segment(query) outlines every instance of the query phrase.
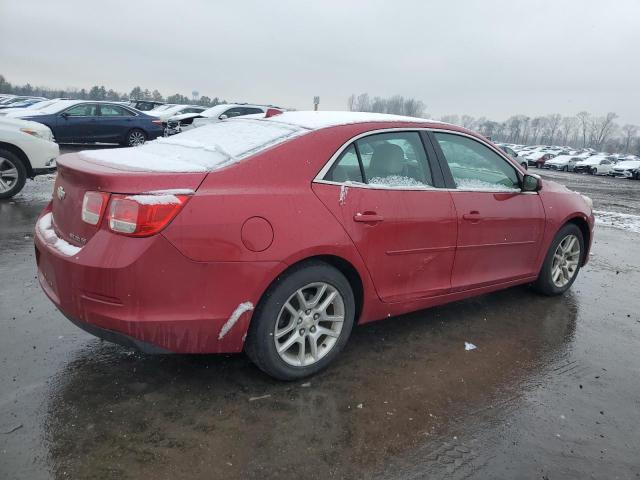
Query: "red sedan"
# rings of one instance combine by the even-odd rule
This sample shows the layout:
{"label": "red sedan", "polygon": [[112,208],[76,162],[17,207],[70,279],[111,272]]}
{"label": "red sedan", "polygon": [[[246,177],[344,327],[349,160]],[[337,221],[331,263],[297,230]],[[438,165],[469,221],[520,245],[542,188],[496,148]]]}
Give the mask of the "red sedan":
{"label": "red sedan", "polygon": [[461,128],[433,121],[387,115],[340,112],[287,112],[267,118],[230,119],[135,148],[89,151],[60,156],[53,199],[37,221],[35,242],[40,283],[48,296],[73,323],[99,337],[150,352],[203,353],[245,351],[262,370],[280,379],[298,379],[325,368],[343,349],[354,324],[373,321],[521,284],[532,284],[545,295],[561,294],[568,289],[587,260],[595,225],[590,200],[560,185],[529,174],[485,138]]}

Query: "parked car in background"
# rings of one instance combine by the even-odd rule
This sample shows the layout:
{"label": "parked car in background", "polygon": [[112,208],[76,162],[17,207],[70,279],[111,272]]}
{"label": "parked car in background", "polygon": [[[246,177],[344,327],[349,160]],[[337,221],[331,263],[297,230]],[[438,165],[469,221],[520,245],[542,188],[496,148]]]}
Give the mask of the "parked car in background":
{"label": "parked car in background", "polygon": [[613,167],[614,162],[607,157],[595,155],[576,163],[574,170],[577,173],[586,173],[597,174],[606,170],[607,174],[612,165]]}
{"label": "parked car in background", "polygon": [[524,169],[528,169],[528,163],[525,159],[519,158],[518,159],[519,156],[517,152],[515,152],[512,148],[507,145],[499,143],[497,144],[496,144],[499,148],[513,159],[519,163]]}
{"label": "parked car in background", "polygon": [[589,258],[594,222],[590,199],[557,184],[523,172],[515,162],[483,137],[455,126],[416,118],[358,112],[287,112],[267,118],[237,118],[204,126],[133,149],[92,150],[63,156],[59,160],[54,197],[37,221],[35,242],[38,277],[44,292],[73,323],[99,337],[152,352],[215,353],[244,351],[262,370],[279,379],[292,380],[309,376],[328,366],[346,345],[353,326],[517,285],[531,283],[545,295],[558,295],[568,290]]}
{"label": "parked car in background", "polygon": [[576,156],[570,155],[561,155],[546,161],[544,164],[544,168],[555,170],[568,172],[573,171],[576,163],[582,160],[581,158]]}
{"label": "parked car in background", "polygon": [[638,179],[637,173],[640,166],[640,160],[627,160],[618,163],[610,170],[609,175],[616,177],[634,179]]}
{"label": "parked car in background", "polygon": [[0,116],[11,117],[18,118],[32,112],[40,110],[53,104],[60,100],[69,100],[65,98],[58,98],[56,99],[46,100],[37,102],[23,108],[8,108],[0,110]]}
{"label": "parked car in background", "polygon": [[277,110],[281,113],[282,109],[268,105],[234,104],[220,104],[198,113],[185,113],[173,116],[167,120],[167,133],[170,135],[193,128],[220,121],[229,118],[249,115],[264,114],[270,109]]}
{"label": "parked car in background", "polygon": [[27,178],[31,178],[55,170],[55,160],[59,153],[59,147],[53,140],[52,132],[48,127],[39,123],[9,118],[0,118],[0,200],[12,197],[22,190]]}
{"label": "parked car in background", "polygon": [[121,104],[110,102],[84,101],[73,100],[62,100],[40,110],[29,112],[21,118],[35,121],[46,125],[52,130],[57,143],[116,143],[129,146],[137,146],[163,135],[162,121],[156,118]]}
{"label": "parked car in background", "polygon": [[207,109],[201,106],[193,105],[186,105],[166,104],[158,107],[152,110],[145,112],[150,115],[154,116],[160,119],[165,123],[171,117],[177,115],[189,113],[193,113],[197,114]]}
{"label": "parked car in background", "polygon": [[11,109],[23,109],[33,105],[48,100],[46,99],[34,98],[26,99],[10,103],[11,104],[0,106],[1,110],[0,111]]}
{"label": "parked car in background", "polygon": [[137,110],[146,112],[154,109],[166,104],[163,102],[148,100],[130,100],[127,105]]}
{"label": "parked car in background", "polygon": [[537,168],[541,168],[544,166],[545,162],[555,157],[555,154],[542,151],[537,151],[526,156],[525,158],[529,166],[534,166]]}
{"label": "parked car in background", "polygon": [[0,109],[9,108],[14,106],[14,104],[22,103],[23,102],[33,100],[35,104],[36,101],[48,100],[43,97],[19,96],[13,96],[15,97],[10,97],[0,100]]}

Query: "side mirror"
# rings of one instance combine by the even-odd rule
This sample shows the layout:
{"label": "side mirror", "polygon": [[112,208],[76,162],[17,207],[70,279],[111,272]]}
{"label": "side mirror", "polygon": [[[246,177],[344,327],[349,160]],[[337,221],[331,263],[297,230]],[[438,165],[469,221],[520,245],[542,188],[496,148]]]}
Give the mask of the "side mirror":
{"label": "side mirror", "polygon": [[69,116],[70,115],[66,112],[63,112],[61,115],[61,117],[65,119],[66,120]]}
{"label": "side mirror", "polygon": [[219,117],[220,120],[223,120],[228,118],[229,117],[225,114],[221,114]]}
{"label": "side mirror", "polygon": [[524,174],[522,182],[522,191],[527,192],[536,192],[542,189],[542,181],[540,177],[529,174]]}

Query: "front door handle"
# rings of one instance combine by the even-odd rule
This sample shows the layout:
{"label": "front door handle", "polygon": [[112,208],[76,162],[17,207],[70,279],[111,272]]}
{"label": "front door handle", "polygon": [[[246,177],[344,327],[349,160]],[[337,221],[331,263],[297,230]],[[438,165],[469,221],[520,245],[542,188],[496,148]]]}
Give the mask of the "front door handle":
{"label": "front door handle", "polygon": [[477,223],[479,222],[483,219],[480,215],[479,211],[472,211],[466,214],[463,214],[463,219],[471,222],[472,223]]}
{"label": "front door handle", "polygon": [[379,215],[374,212],[366,212],[362,213],[357,213],[352,219],[356,222],[369,223],[377,223],[383,221],[383,216]]}

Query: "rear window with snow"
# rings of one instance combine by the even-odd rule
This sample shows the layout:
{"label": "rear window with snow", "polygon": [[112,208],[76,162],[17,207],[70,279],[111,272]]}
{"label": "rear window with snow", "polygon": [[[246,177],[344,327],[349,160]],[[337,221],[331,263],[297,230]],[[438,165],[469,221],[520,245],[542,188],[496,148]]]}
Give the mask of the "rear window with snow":
{"label": "rear window with snow", "polygon": [[79,153],[85,160],[123,170],[165,172],[204,172],[213,171],[233,164],[249,156],[267,148],[281,143],[308,131],[301,127],[255,120],[239,119],[231,121],[216,122],[175,136],[154,140],[138,147],[106,150],[87,150]]}

